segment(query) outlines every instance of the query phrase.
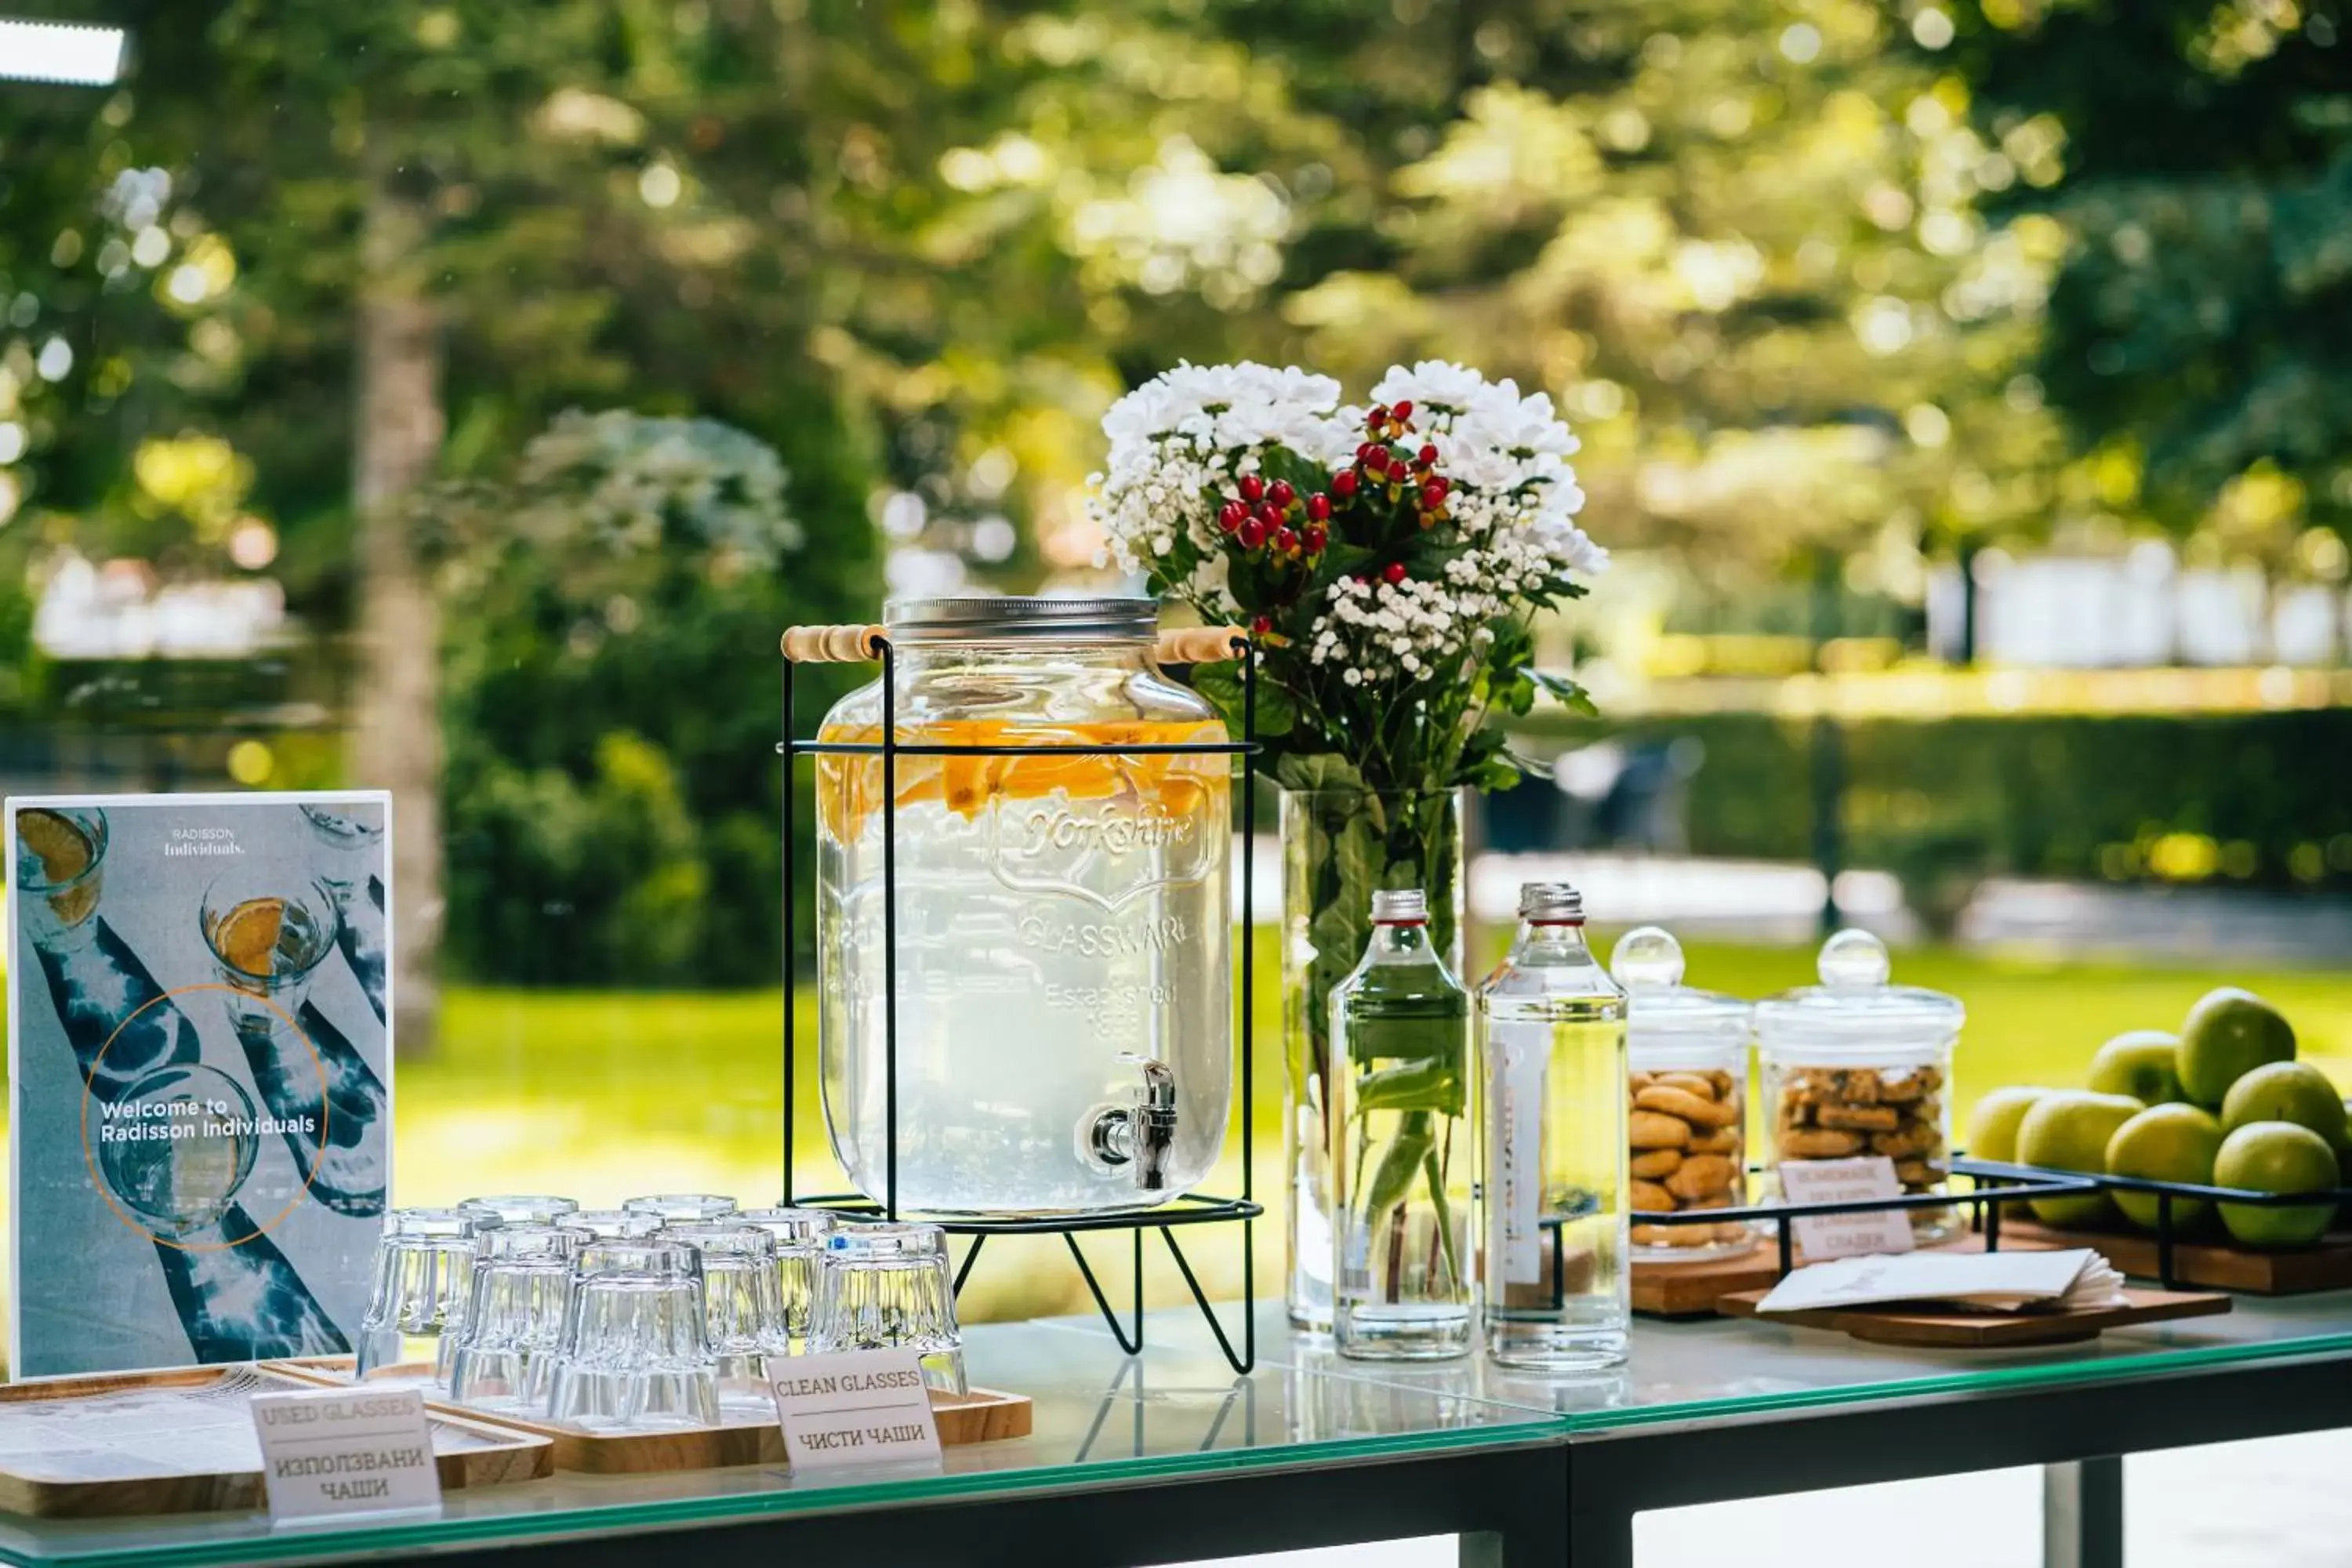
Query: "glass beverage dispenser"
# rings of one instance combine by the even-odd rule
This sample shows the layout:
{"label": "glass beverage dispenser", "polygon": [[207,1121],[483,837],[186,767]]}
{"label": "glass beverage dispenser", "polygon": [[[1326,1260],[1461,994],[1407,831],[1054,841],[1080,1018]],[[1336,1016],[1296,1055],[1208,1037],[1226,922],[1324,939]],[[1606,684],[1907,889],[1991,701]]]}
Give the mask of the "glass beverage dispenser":
{"label": "glass beverage dispenser", "polygon": [[[1141,749],[1224,742],[1227,733],[1205,700],[1161,675],[1153,658],[1157,605],[1147,599],[974,597],[893,602],[884,624],[895,658],[896,739],[901,745],[991,745],[1007,754],[898,754],[889,799],[879,754],[819,755],[817,908],[823,1099],[835,1152],[859,1189],[879,1199],[887,1187],[885,813],[895,813],[898,1204],[911,1212],[1049,1215],[1150,1207],[1179,1195],[1205,1175],[1222,1149],[1231,1091],[1233,1022],[1229,958],[1230,757]],[[879,743],[885,698],[878,679],[839,701],[819,729],[823,742]],[[1049,748],[1137,746],[1088,755]]]}

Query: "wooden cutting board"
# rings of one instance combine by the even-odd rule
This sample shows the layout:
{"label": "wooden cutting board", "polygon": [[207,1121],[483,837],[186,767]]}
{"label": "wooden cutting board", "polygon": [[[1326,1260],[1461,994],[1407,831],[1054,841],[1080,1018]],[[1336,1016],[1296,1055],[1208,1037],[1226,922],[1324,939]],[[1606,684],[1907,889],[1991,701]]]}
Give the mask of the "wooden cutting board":
{"label": "wooden cutting board", "polygon": [[[2234,1246],[2225,1238],[2174,1243],[2172,1278],[2178,1284],[2263,1294],[2292,1294],[2352,1288],[2352,1232],[2332,1232],[2309,1247],[2270,1251]],[[2002,1241],[2092,1248],[2100,1252],[2116,1269],[2135,1279],[2158,1278],[2158,1247],[2154,1237],[2134,1232],[2079,1231],[2052,1227],[2021,1215],[2002,1221]]]}
{"label": "wooden cutting board", "polygon": [[1844,1332],[1860,1341],[1895,1345],[1949,1348],[1990,1348],[2081,1342],[2113,1328],[2225,1313],[2232,1309],[2230,1297],[2218,1293],[2170,1292],[2130,1288],[2129,1305],[2061,1312],[1977,1314],[1899,1307],[1864,1307],[1759,1315],[1756,1309],[1769,1291],[1745,1292],[1724,1296],[1717,1308],[1724,1314]]}
{"label": "wooden cutting board", "polygon": [[[588,1474],[636,1474],[760,1464],[782,1465],[787,1458],[781,1426],[774,1418],[671,1432],[597,1434],[497,1413],[467,1410],[468,1416],[541,1437],[551,1444],[555,1468]],[[1028,1436],[1033,1428],[1034,1405],[1028,1396],[977,1389],[961,1396],[933,1390],[930,1396],[941,1445],[950,1447]]]}
{"label": "wooden cutting board", "polygon": [[1769,1289],[1778,1279],[1778,1254],[1776,1246],[1760,1243],[1744,1254],[1693,1262],[1635,1261],[1631,1267],[1631,1307],[1635,1312],[1673,1318],[1712,1313],[1722,1296],[1736,1292]]}
{"label": "wooden cutting board", "polygon": [[[780,1424],[774,1418],[730,1421],[715,1426],[640,1433],[592,1433],[500,1411],[482,1410],[434,1400],[428,1394],[428,1409],[460,1415],[467,1420],[529,1435],[550,1445],[555,1469],[591,1474],[639,1474],[763,1464],[782,1465],[787,1458]],[[930,1398],[942,1447],[954,1447],[1030,1436],[1034,1422],[1034,1402],[1025,1395],[977,1389],[961,1396],[932,1389]],[[350,1358],[294,1363],[271,1363],[272,1367],[315,1383],[348,1384]],[[404,1369],[385,1369],[395,1375]]]}
{"label": "wooden cutting board", "polygon": [[[0,1387],[0,1420],[54,1420],[58,1436],[37,1458],[0,1459],[0,1509],[41,1518],[91,1518],[260,1509],[267,1502],[261,1470],[205,1462],[202,1433],[185,1436],[174,1453],[173,1427],[162,1425],[152,1435],[135,1429],[136,1415],[127,1407],[114,1426],[132,1425],[135,1443],[77,1445],[71,1414],[55,1407],[144,1393],[186,1394],[191,1402],[158,1410],[159,1422],[197,1412],[250,1425],[242,1393],[310,1390],[316,1383],[264,1369],[200,1367],[170,1371],[42,1380]],[[446,1490],[534,1479],[552,1473],[552,1445],[544,1438],[462,1415],[427,1409],[441,1485]]]}

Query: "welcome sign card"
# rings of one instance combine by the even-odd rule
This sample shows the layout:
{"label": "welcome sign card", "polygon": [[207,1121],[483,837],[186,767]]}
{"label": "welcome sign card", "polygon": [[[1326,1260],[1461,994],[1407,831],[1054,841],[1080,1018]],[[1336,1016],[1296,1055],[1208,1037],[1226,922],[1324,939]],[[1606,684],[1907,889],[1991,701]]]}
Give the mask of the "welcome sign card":
{"label": "welcome sign card", "polygon": [[11,1090],[10,1371],[26,1377],[339,1353],[353,1348],[391,1173],[388,795],[377,791],[294,795],[60,796],[8,800],[7,990]]}

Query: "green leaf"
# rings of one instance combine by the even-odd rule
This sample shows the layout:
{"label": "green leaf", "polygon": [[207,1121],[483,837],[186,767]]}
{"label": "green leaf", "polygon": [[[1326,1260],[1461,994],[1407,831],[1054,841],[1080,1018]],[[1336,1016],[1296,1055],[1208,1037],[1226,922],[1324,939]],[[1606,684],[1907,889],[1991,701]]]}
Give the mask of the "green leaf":
{"label": "green leaf", "polygon": [[1381,1218],[1402,1198],[1421,1167],[1423,1159],[1434,1147],[1434,1130],[1427,1111],[1410,1111],[1402,1116],[1397,1132],[1370,1179],[1365,1204],[1365,1222],[1376,1230]]}
{"label": "green leaf", "polygon": [[1515,787],[1524,776],[1521,769],[1515,762],[1499,754],[1482,763],[1468,772],[1464,782],[1479,791],[1490,793]]}
{"label": "green leaf", "polygon": [[[1261,739],[1275,738],[1289,734],[1296,729],[1300,716],[1298,705],[1288,690],[1277,683],[1262,676],[1256,681],[1255,733]],[[1235,711],[1240,713],[1242,707],[1237,691]]]}
{"label": "green leaf", "polygon": [[1348,791],[1363,792],[1368,787],[1360,771],[1348,759],[1330,753],[1285,755],[1276,765],[1276,779],[1282,788],[1301,793]]}
{"label": "green leaf", "polygon": [[1587,692],[1580,684],[1567,678],[1531,668],[1528,673],[1536,684],[1572,712],[1584,717],[1599,717],[1599,711]]}
{"label": "green leaf", "polygon": [[1242,697],[1236,661],[1227,661],[1195,665],[1189,673],[1192,688],[1214,707],[1231,732],[1238,736],[1242,730]]}
{"label": "green leaf", "polygon": [[[1454,1021],[1418,1031],[1420,1039],[1408,1041],[1401,1037],[1392,1042],[1401,1047],[1409,1044],[1422,1054],[1420,1058],[1365,1073],[1357,1080],[1354,1105],[1358,1112],[1416,1110],[1459,1115],[1465,1107],[1465,1085],[1460,1068],[1460,1021]],[[1379,1049],[1367,1058],[1360,1039],[1351,1045],[1358,1060],[1401,1058],[1404,1050]]]}

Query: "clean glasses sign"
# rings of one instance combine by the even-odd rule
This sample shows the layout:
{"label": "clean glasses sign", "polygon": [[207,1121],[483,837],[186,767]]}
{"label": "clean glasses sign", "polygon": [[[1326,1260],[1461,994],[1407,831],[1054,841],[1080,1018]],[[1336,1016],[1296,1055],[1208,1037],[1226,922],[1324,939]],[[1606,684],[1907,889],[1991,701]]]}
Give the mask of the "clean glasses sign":
{"label": "clean glasses sign", "polygon": [[937,1426],[917,1350],[897,1349],[800,1356],[782,1361],[771,1377],[791,1468],[796,1472],[811,1469],[903,1462],[940,1463],[941,1452]]}

